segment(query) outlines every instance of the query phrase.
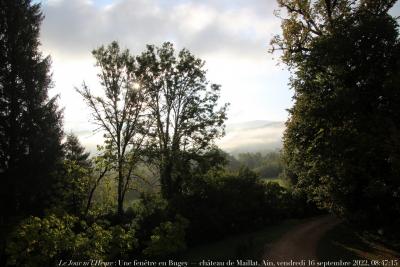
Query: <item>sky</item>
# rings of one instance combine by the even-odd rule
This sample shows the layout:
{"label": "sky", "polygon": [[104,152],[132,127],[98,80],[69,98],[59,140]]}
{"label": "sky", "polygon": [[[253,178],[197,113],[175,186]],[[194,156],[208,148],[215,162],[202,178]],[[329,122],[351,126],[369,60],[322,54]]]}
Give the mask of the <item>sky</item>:
{"label": "sky", "polygon": [[145,48],[146,44],[160,45],[167,40],[175,44],[176,49],[187,48],[198,57],[206,61],[207,76],[210,82],[222,85],[220,103],[230,102],[227,124],[258,120],[285,121],[288,115],[286,110],[292,106],[292,91],[288,88],[289,73],[284,65],[279,63],[278,56],[268,53],[269,43],[274,34],[280,34],[280,20],[273,15],[277,7],[276,0],[58,0],[41,0],[45,18],[42,25],[41,38],[43,54],[51,56],[54,87],[49,94],[60,96],[59,103],[64,109],[64,125],[67,133],[72,131],[77,134],[86,145],[92,146],[97,142],[92,132],[95,128],[90,122],[90,112],[74,88],[79,87],[84,80],[93,91],[100,90],[93,59],[91,55],[92,50],[102,45],[106,45],[115,40],[124,48],[128,48],[134,54],[140,54]]}

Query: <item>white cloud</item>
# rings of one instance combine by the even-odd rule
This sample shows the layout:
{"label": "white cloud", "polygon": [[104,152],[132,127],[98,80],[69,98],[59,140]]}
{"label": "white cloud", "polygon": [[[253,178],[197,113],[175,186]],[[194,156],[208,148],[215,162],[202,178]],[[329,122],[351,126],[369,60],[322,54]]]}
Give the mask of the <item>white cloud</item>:
{"label": "white cloud", "polygon": [[164,41],[173,39],[179,47],[186,47],[200,54],[218,50],[234,53],[239,52],[236,56],[245,58],[260,50],[265,52],[268,42],[269,34],[279,30],[279,21],[272,16],[273,1],[265,14],[259,15],[260,4],[252,6],[243,1],[239,7],[224,10],[220,7],[206,2],[187,1],[168,5],[163,5],[161,0],[120,0],[106,6],[95,6],[92,1],[72,0],[58,0],[45,5],[46,19],[43,26],[43,42],[49,50],[74,57],[88,54],[94,48],[101,44],[116,40],[138,52],[143,48],[145,43],[160,43]]}

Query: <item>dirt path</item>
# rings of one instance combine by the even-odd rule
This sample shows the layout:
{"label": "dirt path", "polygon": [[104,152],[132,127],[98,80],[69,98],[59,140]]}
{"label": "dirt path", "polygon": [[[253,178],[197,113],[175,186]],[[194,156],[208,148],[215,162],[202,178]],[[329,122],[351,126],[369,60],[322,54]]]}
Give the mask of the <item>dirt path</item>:
{"label": "dirt path", "polygon": [[334,226],[338,224],[341,221],[330,215],[318,217],[309,220],[295,227],[284,235],[278,241],[274,243],[268,248],[267,248],[263,258],[267,260],[275,262],[280,261],[287,261],[294,260],[292,261],[311,260],[316,260],[316,251],[318,242],[325,233]]}

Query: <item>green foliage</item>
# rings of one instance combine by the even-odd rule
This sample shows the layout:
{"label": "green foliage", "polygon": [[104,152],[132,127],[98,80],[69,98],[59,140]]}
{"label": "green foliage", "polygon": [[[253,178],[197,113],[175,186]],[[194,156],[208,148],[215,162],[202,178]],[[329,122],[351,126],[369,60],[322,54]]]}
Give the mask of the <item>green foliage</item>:
{"label": "green foliage", "polygon": [[111,154],[109,150],[104,150],[102,146],[98,146],[99,155],[91,159],[90,163],[88,179],[88,184],[86,192],[87,197],[84,214],[91,217],[96,217],[96,214],[102,214],[109,213],[115,207],[116,199],[116,188],[113,186],[115,181],[111,179],[112,173],[110,173],[110,169],[112,169],[112,158]]}
{"label": "green foliage", "polygon": [[132,208],[137,220],[141,220],[145,218],[148,218],[154,215],[159,215],[161,214],[166,215],[165,212],[168,208],[168,202],[164,199],[158,194],[155,194],[143,193],[138,201],[134,202]]}
{"label": "green foliage", "polygon": [[58,204],[51,208],[55,210],[56,208],[65,212],[70,213],[76,216],[81,215],[84,211],[87,201],[88,190],[90,181],[90,170],[88,167],[79,165],[76,161],[66,159],[64,160],[63,171],[60,177],[58,183],[54,187],[54,189],[57,193],[56,199]]}
{"label": "green foliage", "polygon": [[163,257],[175,254],[182,251],[186,249],[185,235],[185,231],[188,225],[189,221],[181,216],[177,215],[174,222],[170,221],[163,222],[153,230],[147,247],[143,251],[143,255],[150,257],[157,257],[155,258]]}
{"label": "green foliage", "polygon": [[74,248],[75,238],[74,232],[72,231],[73,225],[77,222],[77,218],[67,215],[62,218],[59,218],[54,215],[51,215],[43,219],[36,217],[30,217],[24,220],[17,228],[12,236],[7,248],[7,254],[9,255],[8,264],[18,266],[36,267],[43,266],[50,266],[54,264],[57,257],[61,256],[62,252],[69,251]]}
{"label": "green foliage", "polygon": [[[78,138],[74,134],[69,134],[64,145],[65,158],[63,163],[63,170],[59,175],[59,180],[54,189],[57,196],[57,204],[52,207],[53,213],[57,210],[78,216],[87,215],[92,207],[92,203],[99,188],[103,186],[102,182],[108,173],[111,164],[109,155],[99,148],[101,154],[90,159],[88,159],[90,153],[86,153],[84,148],[80,143]],[[105,206],[109,203],[108,198],[97,202],[96,208],[98,213],[99,208],[105,211],[105,207],[99,206]],[[108,190],[107,198],[114,196],[111,189],[107,188]],[[109,181],[105,181],[104,186],[106,186]]]}
{"label": "green foliage", "polygon": [[294,207],[299,206],[299,203],[293,203],[293,199],[292,192],[281,186],[277,183],[271,182],[265,183],[265,205],[268,210],[268,212],[271,216],[273,220],[278,220],[284,218],[293,216],[293,217],[297,216],[295,212],[293,212]]}
{"label": "green foliage", "polygon": [[102,224],[100,222],[89,225],[82,221],[79,223],[83,230],[75,235],[73,250],[71,252],[70,257],[76,259],[100,259],[104,260],[123,259],[127,259],[134,251],[137,245],[137,240],[135,236],[136,230],[134,224],[122,226],[121,225],[109,226],[107,222]]}
{"label": "green foliage", "polygon": [[42,218],[34,217],[30,217],[21,222],[12,235],[7,247],[8,263],[11,266],[25,266],[34,267],[55,265],[57,261],[61,260],[74,259],[78,260],[87,259],[112,260],[116,258],[123,259],[128,258],[133,252],[137,244],[134,225],[122,226],[118,225],[109,227],[107,223],[94,223],[90,225],[76,217],[70,215],[58,216],[52,214]]}
{"label": "green foliage", "polygon": [[398,177],[400,168],[399,131],[397,126],[400,122],[399,105],[400,44],[397,21],[386,12],[396,1],[361,1],[351,5],[349,1],[294,1],[278,1],[288,12],[289,18],[283,21],[283,39],[274,39],[274,44],[283,49],[283,60],[295,71],[290,84],[295,91],[295,105],[290,111],[291,116],[287,123],[287,129],[284,136],[284,156],[286,167],[286,174],[298,188],[304,190],[312,200],[317,202],[319,206],[330,210],[356,223],[366,226],[379,227],[383,225],[399,223],[394,218],[400,214],[400,181]]}
{"label": "green foliage", "polygon": [[109,257],[112,259],[128,259],[132,256],[132,252],[138,245],[138,241],[135,237],[136,233],[135,225],[133,223],[127,230],[119,225],[114,226],[110,228],[111,230],[112,239],[110,243],[111,248]]}
{"label": "green foliage", "polygon": [[143,193],[139,199],[135,201],[131,207],[127,210],[126,215],[130,214],[134,218],[133,221],[137,224],[138,228],[137,236],[139,241],[139,250],[142,251],[148,246],[147,242],[148,243],[152,234],[153,230],[157,227],[163,222],[167,221],[173,218],[170,214],[168,202],[159,195],[161,194],[155,194]]}
{"label": "green foliage", "polygon": [[91,217],[95,218],[102,215],[111,213],[115,212],[115,208],[117,205],[117,183],[113,177],[105,177],[101,183],[97,187],[94,193],[93,198],[93,204],[91,208],[88,213]]}
{"label": "green foliage", "polygon": [[76,234],[74,241],[72,254],[72,258],[79,259],[101,259],[105,260],[107,257],[110,244],[112,238],[111,231],[110,231],[95,223],[88,227],[85,222],[81,222],[81,226],[83,227],[83,232]]}

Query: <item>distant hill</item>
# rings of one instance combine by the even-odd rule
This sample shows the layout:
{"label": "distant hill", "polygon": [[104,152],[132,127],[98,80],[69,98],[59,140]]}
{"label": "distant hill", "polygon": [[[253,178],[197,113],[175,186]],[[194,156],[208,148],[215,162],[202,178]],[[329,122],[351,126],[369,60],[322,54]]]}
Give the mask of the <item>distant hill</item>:
{"label": "distant hill", "polygon": [[259,152],[264,153],[281,149],[282,145],[282,138],[285,127],[285,122],[261,120],[254,121],[250,121],[241,123],[228,124],[226,128],[226,136],[216,143],[224,150],[232,154],[237,154],[247,152]]}

